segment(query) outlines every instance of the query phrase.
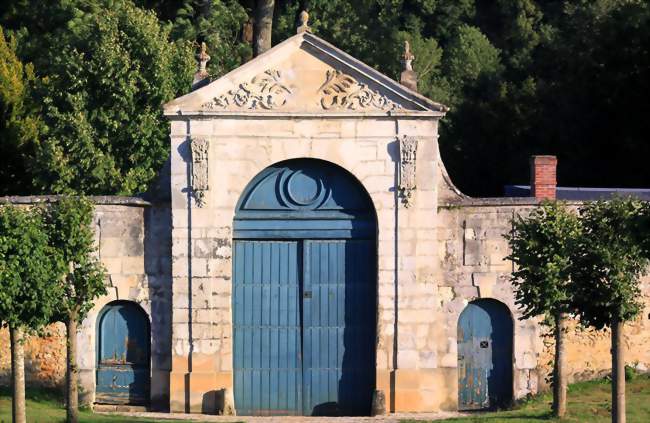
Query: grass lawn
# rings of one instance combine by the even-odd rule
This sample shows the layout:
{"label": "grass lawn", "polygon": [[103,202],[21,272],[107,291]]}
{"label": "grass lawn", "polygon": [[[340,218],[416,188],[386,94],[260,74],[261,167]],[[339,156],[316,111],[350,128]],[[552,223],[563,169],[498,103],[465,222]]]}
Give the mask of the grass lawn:
{"label": "grass lawn", "polygon": [[[569,387],[569,404],[567,418],[562,422],[596,423],[601,422],[605,423],[610,421],[610,383],[606,381],[594,381],[574,384]],[[543,421],[553,421],[549,413],[551,397],[548,393],[522,403],[512,410],[478,414],[474,416],[444,420],[439,422],[476,423],[517,423]],[[65,420],[65,411],[62,404],[61,393],[47,390],[31,390],[27,391],[27,417],[29,422],[61,422]],[[632,423],[650,423],[650,375],[641,375],[627,382],[627,422]],[[80,412],[80,421],[96,423],[134,422],[154,422],[155,420],[102,415],[85,410]],[[0,423],[11,423],[11,402],[10,391],[3,387],[0,391]]]}
{"label": "grass lawn", "polygon": [[[541,395],[518,405],[512,410],[489,413],[482,413],[475,416],[443,420],[438,422],[477,423],[517,423],[543,421],[554,421],[587,423],[610,422],[611,398],[611,386],[609,381],[599,380],[600,381],[584,382],[570,385],[568,395],[568,410],[566,418],[560,420],[554,419],[550,416],[550,408],[553,397],[549,394]],[[639,375],[632,380],[627,382],[626,390],[627,408],[627,423],[650,423],[650,375]]]}
{"label": "grass lawn", "polygon": [[[65,411],[62,399],[62,393],[50,390],[45,390],[27,389],[26,396],[27,396],[26,405],[27,421],[35,423],[53,423],[65,421]],[[79,416],[79,422],[106,423],[131,422],[152,423],[157,421],[148,419],[134,418],[129,418],[122,416],[110,416],[99,414],[95,414],[88,410],[81,410]],[[11,423],[11,394],[9,389],[5,388],[0,388],[0,423]]]}

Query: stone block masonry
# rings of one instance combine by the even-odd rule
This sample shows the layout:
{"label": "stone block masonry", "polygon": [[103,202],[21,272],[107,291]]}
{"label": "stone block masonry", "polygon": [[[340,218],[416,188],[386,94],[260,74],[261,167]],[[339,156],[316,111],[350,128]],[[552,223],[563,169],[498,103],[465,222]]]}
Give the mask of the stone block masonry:
{"label": "stone block masonry", "polygon": [[[107,271],[107,295],[96,300],[94,307],[80,326],[78,336],[78,363],[80,370],[80,402],[90,404],[94,403],[96,364],[96,332],[98,315],[105,305],[118,300],[136,302],[149,315],[151,330],[151,395],[150,402],[153,409],[167,410],[169,402],[169,374],[171,367],[171,214],[168,206],[153,205],[138,198],[112,197],[93,197],[96,204],[94,223],[98,254]],[[31,336],[26,345],[26,369],[27,381],[30,386],[62,387],[65,377],[65,328],[61,323],[48,327],[43,337]],[[10,359],[7,329],[1,329],[0,334],[0,383],[7,384],[10,376]],[[40,196],[36,197],[12,197],[0,199],[0,203],[12,203],[26,206],[56,200],[56,196]]]}

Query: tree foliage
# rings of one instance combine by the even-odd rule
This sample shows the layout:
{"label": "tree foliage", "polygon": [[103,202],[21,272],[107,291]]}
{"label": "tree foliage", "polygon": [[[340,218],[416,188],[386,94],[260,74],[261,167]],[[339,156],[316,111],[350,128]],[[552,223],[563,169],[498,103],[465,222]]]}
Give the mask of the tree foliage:
{"label": "tree foliage", "polygon": [[601,201],[585,204],[580,210],[584,231],[577,256],[573,287],[575,291],[575,306],[582,322],[586,325],[600,329],[610,325],[615,320],[623,322],[633,319],[640,311],[643,305],[639,286],[639,279],[646,271],[649,264],[642,237],[647,235],[638,233],[639,224],[644,218],[645,206],[641,201],[630,199],[617,199],[610,201]]}
{"label": "tree foliage", "polygon": [[161,109],[163,103],[188,90],[194,68],[193,52],[187,41],[170,42],[170,28],[162,26],[154,13],[137,8],[128,0],[95,0],[87,2],[69,0],[44,8],[25,1],[16,6],[10,22],[32,21],[34,15],[39,17],[38,25],[44,32],[35,37],[36,28],[21,26],[15,30],[24,57],[32,59],[36,72],[42,79],[35,94],[42,106],[42,117],[45,127],[43,136],[36,145],[33,160],[37,171],[35,178],[37,189],[43,192],[68,192],[92,194],[133,194],[144,191],[168,156],[168,128]]}
{"label": "tree foliage", "polygon": [[41,122],[34,106],[31,96],[34,84],[36,80],[32,66],[23,64],[16,54],[16,43],[13,37],[6,38],[2,27],[0,27],[0,156],[3,160],[0,169],[0,195],[5,195],[17,192],[32,192],[32,186],[31,169],[30,162],[24,158],[33,155],[33,148],[39,138],[41,130]]}
{"label": "tree foliage", "polygon": [[208,72],[215,77],[222,75],[238,66],[250,58],[252,54],[252,47],[242,39],[242,28],[252,10],[247,11],[244,6],[235,0],[179,0],[175,1],[157,0],[136,0],[136,5],[155,11],[160,20],[171,29],[170,36],[175,40],[182,40],[192,43],[197,46],[204,41],[209,47],[209,52],[211,59],[208,63]]}
{"label": "tree foliage", "polygon": [[58,279],[61,285],[57,308],[52,320],[65,322],[72,317],[80,323],[94,304],[93,300],[102,295],[106,295],[105,280],[105,270],[98,257],[95,244],[95,232],[92,227],[94,206],[90,200],[84,197],[75,197],[61,196],[58,201],[50,206],[46,217],[50,242],[51,247],[56,249],[66,267],[65,277]]}
{"label": "tree foliage", "polygon": [[522,319],[542,315],[552,321],[559,313],[568,313],[572,311],[573,301],[572,275],[575,270],[575,258],[582,234],[582,225],[577,215],[561,203],[548,202],[535,209],[527,216],[518,216],[514,219],[511,231],[506,235],[511,251],[508,257],[516,266],[511,275],[511,281],[515,289],[516,302],[523,310]]}
{"label": "tree foliage", "polygon": [[[555,154],[563,164],[558,175],[562,184],[577,186],[650,186],[645,159],[650,153],[646,135],[650,132],[649,105],[644,94],[650,90],[650,4],[643,0],[565,0],[546,2],[539,0],[353,0],[275,0],[273,41],[274,45],[294,34],[300,10],[308,9],[313,32],[391,77],[399,78],[403,39],[409,39],[416,57],[413,66],[420,75],[418,87],[424,95],[453,107],[441,123],[440,150],[453,181],[470,195],[500,195],[505,184],[528,182],[528,157],[532,154]],[[212,58],[208,66],[214,79],[251,58],[252,45],[246,30],[254,18],[255,0],[135,0],[135,6],[128,0],[66,0],[42,6],[37,0],[8,0],[0,4],[0,24],[15,35],[17,56],[24,63],[33,63],[36,75],[49,82],[43,91],[30,95],[38,105],[43,101],[48,134],[40,143],[38,167],[47,166],[38,179],[40,191],[74,191],[92,193],[132,193],[143,189],[162,161],[166,123],[154,111],[160,111],[160,101],[187,91],[194,62],[186,44],[206,41]],[[175,63],[160,45],[171,41],[180,58]],[[129,29],[127,15],[145,17],[131,20],[143,28],[141,34]],[[131,74],[141,74],[161,89],[152,89]],[[31,151],[20,151],[22,163],[34,163]],[[18,194],[24,188],[7,184],[4,189]],[[88,156],[97,156],[97,170],[88,164]],[[155,71],[162,61],[174,71]],[[141,36],[142,44],[128,41],[133,34]],[[70,139],[81,140],[73,149]],[[167,90],[169,77],[175,89]],[[142,157],[148,149],[151,161]]]}
{"label": "tree foliage", "polygon": [[38,208],[24,209],[9,205],[1,205],[0,210],[0,321],[11,326],[37,330],[49,322],[57,307],[57,301],[60,296],[57,283],[52,283],[61,275],[61,264],[60,257],[50,244],[42,210]]}

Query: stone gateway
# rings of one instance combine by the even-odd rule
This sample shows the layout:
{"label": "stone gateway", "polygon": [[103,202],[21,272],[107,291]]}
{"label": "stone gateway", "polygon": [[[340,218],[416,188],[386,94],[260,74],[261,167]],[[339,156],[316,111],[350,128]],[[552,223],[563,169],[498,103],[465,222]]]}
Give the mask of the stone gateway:
{"label": "stone gateway", "polygon": [[[540,203],[538,197],[479,199],[465,196],[453,186],[438,153],[438,125],[448,108],[417,94],[411,70],[409,88],[383,75],[309,32],[308,28],[233,71],[163,106],[170,123],[170,158],[161,196],[142,198],[97,197],[96,228],[100,256],[109,273],[109,296],[99,299],[78,333],[83,400],[98,404],[140,404],[156,410],[218,414],[263,415],[367,415],[383,398],[387,411],[427,411],[487,408],[508,403],[544,388],[552,342],[537,319],[521,320],[508,278],[513,268],[504,236],[515,214],[526,214]],[[570,371],[575,379],[600,376],[610,368],[607,334],[588,331],[571,334],[568,349]],[[628,364],[650,365],[649,324],[646,313],[627,330]],[[26,350],[33,362],[28,374],[34,381],[42,378],[38,343],[32,339]],[[4,200],[29,204],[43,199],[22,197]],[[0,361],[0,377],[6,377],[7,363]],[[1,333],[2,357],[9,344]],[[536,183],[549,185],[540,171]],[[650,290],[644,279],[644,294]]]}

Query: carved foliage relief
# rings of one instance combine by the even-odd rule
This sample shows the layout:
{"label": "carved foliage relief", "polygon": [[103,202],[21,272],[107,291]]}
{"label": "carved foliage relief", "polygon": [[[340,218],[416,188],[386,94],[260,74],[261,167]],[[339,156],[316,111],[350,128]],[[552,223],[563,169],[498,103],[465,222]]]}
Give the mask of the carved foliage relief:
{"label": "carved foliage relief", "polygon": [[395,103],[383,95],[376,91],[371,89],[365,84],[359,82],[351,76],[343,73],[341,71],[332,69],[326,72],[326,79],[322,86],[318,90],[321,95],[320,103],[323,109],[327,110],[334,109],[361,110],[381,110],[386,111],[391,110],[400,109],[401,105]]}
{"label": "carved foliage relief", "polygon": [[190,144],[192,159],[192,166],[191,179],[192,190],[197,206],[202,207],[205,203],[205,192],[209,189],[208,180],[208,151],[209,147],[208,140],[203,138],[190,138]]}
{"label": "carved foliage relief", "polygon": [[242,83],[235,89],[230,90],[226,93],[214,98],[210,101],[202,105],[202,109],[215,110],[225,109],[230,107],[234,107],[242,109],[259,110],[259,109],[270,110],[284,106],[287,101],[288,95],[292,93],[291,89],[284,83],[281,72],[273,69],[269,69],[256,76],[249,82]]}
{"label": "carved foliage relief", "polygon": [[399,192],[402,202],[406,208],[412,205],[412,194],[416,187],[416,161],[418,140],[414,137],[404,136],[399,140],[400,150],[399,183]]}

